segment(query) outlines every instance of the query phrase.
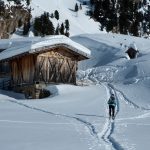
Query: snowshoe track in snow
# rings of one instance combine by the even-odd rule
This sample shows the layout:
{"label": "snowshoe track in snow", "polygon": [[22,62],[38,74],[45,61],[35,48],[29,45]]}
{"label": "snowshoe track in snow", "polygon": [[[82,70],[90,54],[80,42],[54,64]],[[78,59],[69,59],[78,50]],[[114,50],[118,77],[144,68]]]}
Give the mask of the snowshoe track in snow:
{"label": "snowshoe track in snow", "polygon": [[[45,113],[56,116],[57,117],[63,117],[72,119],[78,121],[79,123],[84,125],[88,130],[91,136],[94,137],[96,144],[99,148],[100,150],[102,146],[104,149],[109,150],[121,150],[125,149],[112,137],[113,132],[114,134],[115,124],[115,120],[109,120],[108,117],[107,117],[103,128],[101,132],[98,132],[95,126],[91,123],[85,120],[75,116],[72,116],[64,114],[56,113],[52,112],[39,108],[25,104],[16,100],[7,100],[9,101],[33,110],[39,111]],[[119,107],[120,109],[118,96],[123,95],[124,99],[127,99],[125,100],[136,108],[144,109],[145,111],[145,108],[142,108],[128,100],[122,92],[113,87],[113,85],[109,84],[105,85],[103,84],[107,91],[107,95],[110,96],[112,92],[113,93],[115,94],[117,104],[116,109],[116,116],[119,112]],[[78,115],[83,115],[81,114],[75,114]],[[107,114],[107,109],[106,112]]]}
{"label": "snowshoe track in snow", "polygon": [[34,110],[38,111],[52,115],[56,116],[57,117],[63,117],[73,119],[79,122],[88,128],[90,135],[92,135],[95,139],[98,146],[102,145],[100,144],[100,140],[98,134],[98,132],[97,132],[95,127],[91,123],[84,120],[78,117],[76,117],[68,115],[57,113],[55,113],[42,109],[28,105],[21,102],[19,102],[15,100],[6,100],[12,103],[15,103],[24,107]]}
{"label": "snowshoe track in snow", "polygon": [[110,88],[111,87],[113,90],[114,88],[114,91],[118,92],[121,97],[121,99],[122,99],[128,103],[129,104],[133,106],[134,108],[144,110],[148,110],[149,112],[150,109],[140,106],[128,99],[123,92],[117,89],[112,85],[110,84],[108,84]]}
{"label": "snowshoe track in snow", "polygon": [[[105,145],[105,149],[112,150],[123,150],[122,146],[111,136],[113,134],[115,127],[115,120],[107,119],[106,119],[103,129],[101,133],[99,133],[99,137],[103,140],[103,145]],[[103,85],[106,89],[109,94],[107,95],[110,96],[112,92],[113,94],[114,92],[117,101],[117,105],[116,108],[117,106],[115,117],[119,112],[119,102],[116,91],[108,84],[109,85],[104,85],[103,83]],[[107,114],[107,109],[106,112]]]}

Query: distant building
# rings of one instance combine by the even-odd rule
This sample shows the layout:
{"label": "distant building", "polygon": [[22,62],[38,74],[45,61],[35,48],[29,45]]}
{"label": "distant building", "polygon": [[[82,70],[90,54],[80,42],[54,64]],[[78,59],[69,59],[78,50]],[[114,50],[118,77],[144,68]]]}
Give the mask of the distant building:
{"label": "distant building", "polygon": [[126,52],[130,58],[131,59],[132,59],[136,58],[138,53],[139,53],[139,51],[132,48],[129,48]]}
{"label": "distant building", "polygon": [[131,59],[132,59],[136,58],[139,52],[137,48],[137,47],[133,41],[133,44],[132,42],[126,52],[130,58]]}

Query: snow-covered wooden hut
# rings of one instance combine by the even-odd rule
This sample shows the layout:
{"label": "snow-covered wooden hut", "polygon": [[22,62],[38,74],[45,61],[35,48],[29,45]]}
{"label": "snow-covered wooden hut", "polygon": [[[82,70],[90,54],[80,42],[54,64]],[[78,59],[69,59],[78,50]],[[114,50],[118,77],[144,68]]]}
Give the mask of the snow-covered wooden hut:
{"label": "snow-covered wooden hut", "polygon": [[89,58],[90,54],[90,50],[64,36],[48,36],[50,37],[39,38],[41,37],[33,38],[27,38],[8,40],[1,40],[0,43],[0,47],[6,45],[7,48],[2,52],[0,54],[0,61],[1,65],[5,64],[6,62],[9,63],[10,69],[10,74],[13,87],[14,86],[29,85],[37,83],[35,82],[54,83],[65,83],[76,84],[76,73],[78,66],[78,61],[84,60]]}

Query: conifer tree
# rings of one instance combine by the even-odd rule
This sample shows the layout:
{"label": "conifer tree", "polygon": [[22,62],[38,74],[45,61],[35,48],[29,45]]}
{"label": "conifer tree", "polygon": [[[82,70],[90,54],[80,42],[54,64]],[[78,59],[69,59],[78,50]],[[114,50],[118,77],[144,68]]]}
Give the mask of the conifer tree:
{"label": "conifer tree", "polygon": [[[150,6],[148,6],[148,0],[138,0],[140,1],[131,0],[90,0],[92,7],[91,7],[93,14],[92,18],[93,16],[101,25],[101,30],[103,30],[105,28],[107,32],[114,31],[119,32],[123,34],[131,34],[137,36],[141,35],[141,33],[143,34],[148,33],[149,35],[150,27]],[[146,5],[147,6],[144,12],[140,12],[140,8],[145,6]],[[137,30],[141,29],[140,30],[140,31]]]}
{"label": "conifer tree", "polygon": [[137,20],[136,20],[132,23],[131,30],[131,34],[134,36],[139,36],[139,32],[138,34],[139,30],[138,32],[138,25],[139,27]]}
{"label": "conifer tree", "polygon": [[64,35],[68,37],[70,36],[70,34],[67,30]]}
{"label": "conifer tree", "polygon": [[36,17],[34,21],[34,26],[33,24],[34,32],[35,36],[41,35],[42,25],[42,21],[40,17]]}
{"label": "conifer tree", "polygon": [[80,10],[82,10],[82,6],[80,2]]}
{"label": "conifer tree", "polygon": [[26,0],[27,6],[31,5],[30,4],[30,0]]}
{"label": "conifer tree", "polygon": [[62,22],[60,29],[60,34],[64,35],[64,24]]}
{"label": "conifer tree", "polygon": [[29,31],[29,28],[27,23],[24,23],[23,30],[23,35],[27,35]]}
{"label": "conifer tree", "polygon": [[65,21],[65,27],[66,31],[69,31],[69,20],[67,18]]}
{"label": "conifer tree", "polygon": [[75,12],[78,12],[79,8],[77,2],[75,5]]}
{"label": "conifer tree", "polygon": [[21,0],[14,0],[14,3],[17,5],[21,5]]}
{"label": "conifer tree", "polygon": [[94,5],[94,0],[90,0],[90,4],[93,5]]}
{"label": "conifer tree", "polygon": [[50,15],[51,18],[54,18],[54,14],[52,12]]}
{"label": "conifer tree", "polygon": [[0,16],[2,16],[3,15],[5,11],[5,7],[4,2],[0,0]]}
{"label": "conifer tree", "polygon": [[102,3],[103,2],[100,1],[96,2],[94,11],[93,16],[94,16],[96,20],[102,22],[100,20],[102,17],[103,16]]}
{"label": "conifer tree", "polygon": [[143,5],[146,5],[147,4],[147,0],[143,0]]}
{"label": "conifer tree", "polygon": [[40,16],[41,17],[35,18],[34,25],[34,34],[37,35],[45,36],[46,35],[54,35],[55,31],[53,24],[50,20],[49,17],[49,13],[46,13],[45,11],[45,13]]}
{"label": "conifer tree", "polygon": [[21,19],[19,19],[18,23],[18,27],[21,27],[22,25],[23,24]]}
{"label": "conifer tree", "polygon": [[59,12],[56,10],[55,9],[54,15],[57,20],[59,20]]}
{"label": "conifer tree", "polygon": [[60,31],[59,27],[60,29],[59,25],[60,24],[58,24],[55,31],[55,35],[59,35],[59,29]]}
{"label": "conifer tree", "polygon": [[103,10],[107,11],[110,10],[110,0],[104,0],[102,3]]}

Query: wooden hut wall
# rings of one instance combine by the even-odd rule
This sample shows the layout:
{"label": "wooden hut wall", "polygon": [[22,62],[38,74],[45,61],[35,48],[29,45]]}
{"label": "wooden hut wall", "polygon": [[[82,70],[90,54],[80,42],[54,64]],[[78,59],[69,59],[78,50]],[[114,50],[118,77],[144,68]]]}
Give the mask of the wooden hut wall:
{"label": "wooden hut wall", "polygon": [[5,74],[10,75],[10,69],[11,71],[9,62],[1,62],[0,65],[0,75],[7,75]]}
{"label": "wooden hut wall", "polygon": [[38,55],[37,60],[36,77],[38,79],[40,79],[40,81],[43,81],[47,83],[53,82],[58,83],[71,83],[75,84],[76,82],[76,77],[77,61],[74,57],[73,54],[69,53],[65,51],[63,51],[63,54],[58,51],[61,51],[57,49],[52,51],[43,53]]}
{"label": "wooden hut wall", "polygon": [[11,61],[12,74],[12,78],[13,82],[15,85],[26,84],[32,84],[34,81],[35,65],[36,58],[32,55],[27,55],[29,56],[25,56],[23,57],[17,58]]}

